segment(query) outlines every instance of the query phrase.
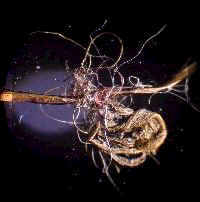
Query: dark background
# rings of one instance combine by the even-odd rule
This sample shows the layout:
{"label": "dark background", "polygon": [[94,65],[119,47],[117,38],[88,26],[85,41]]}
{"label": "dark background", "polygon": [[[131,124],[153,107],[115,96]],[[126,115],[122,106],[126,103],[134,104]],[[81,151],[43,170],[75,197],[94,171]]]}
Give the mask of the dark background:
{"label": "dark background", "polygon": [[[198,182],[198,157],[199,113],[194,110],[187,104],[175,97],[166,95],[164,98],[160,97],[153,99],[151,108],[158,112],[159,106],[163,109],[162,113],[168,127],[169,133],[167,141],[162,147],[157,156],[161,164],[157,165],[152,159],[148,159],[145,163],[137,168],[129,169],[124,168],[119,175],[115,173],[111,174],[116,182],[120,185],[123,194],[121,195],[114,189],[105,176],[101,173],[101,169],[96,169],[87,155],[81,148],[73,153],[71,148],[72,159],[65,159],[64,148],[56,147],[56,152],[48,150],[53,148],[47,143],[38,140],[31,142],[32,138],[18,139],[19,135],[9,129],[4,106],[1,102],[1,166],[3,170],[1,174],[1,182],[3,186],[3,191],[8,196],[13,195],[17,198],[37,196],[41,194],[45,197],[54,196],[58,197],[63,196],[69,201],[76,198],[96,200],[103,199],[131,198],[133,200],[137,197],[142,198],[147,196],[150,200],[156,198],[158,193],[171,198],[176,194],[177,196],[194,195],[196,186]],[[75,7],[66,7],[66,11],[43,9],[39,6],[35,8],[28,7],[17,9],[9,10],[9,15],[3,23],[2,49],[3,53],[1,71],[1,86],[4,86],[7,72],[10,67],[10,62],[15,55],[17,50],[22,47],[30,32],[39,30],[60,32],[85,45],[89,42],[89,34],[98,28],[107,18],[108,22],[103,31],[112,31],[123,39],[125,48],[125,57],[128,58],[134,55],[145,40],[164,25],[168,25],[165,31],[148,45],[141,56],[144,65],[139,71],[142,76],[142,70],[150,75],[153,81],[162,82],[162,78],[167,80],[167,74],[171,75],[179,70],[189,57],[198,62],[199,37],[198,30],[199,23],[196,17],[183,10],[172,17],[163,17],[160,8],[155,18],[155,10],[136,12],[137,7],[125,15],[119,12],[114,14],[110,13],[103,15],[99,8],[101,15],[89,11],[81,12]],[[190,84],[191,89],[189,94],[193,103],[200,107],[199,100],[199,66],[196,74],[192,76]],[[161,64],[158,72],[153,68],[155,64]],[[183,14],[191,17],[182,18]],[[69,15],[70,8],[74,11]],[[136,61],[136,68],[140,67]],[[173,10],[168,10],[169,15]],[[86,13],[91,15],[86,17]],[[163,70],[161,65],[165,65]]]}

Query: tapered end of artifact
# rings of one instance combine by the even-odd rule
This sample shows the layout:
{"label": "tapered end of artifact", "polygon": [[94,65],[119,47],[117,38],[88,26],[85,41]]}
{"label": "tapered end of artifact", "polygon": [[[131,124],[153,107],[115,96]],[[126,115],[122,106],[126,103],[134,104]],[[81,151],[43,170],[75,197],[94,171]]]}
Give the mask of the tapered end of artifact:
{"label": "tapered end of artifact", "polygon": [[0,92],[0,101],[7,102],[11,102],[13,100],[13,96],[11,92]]}
{"label": "tapered end of artifact", "polygon": [[171,82],[173,83],[174,82],[179,82],[186,78],[196,71],[197,67],[197,63],[195,62],[187,66],[181,71],[177,74],[176,74]]}

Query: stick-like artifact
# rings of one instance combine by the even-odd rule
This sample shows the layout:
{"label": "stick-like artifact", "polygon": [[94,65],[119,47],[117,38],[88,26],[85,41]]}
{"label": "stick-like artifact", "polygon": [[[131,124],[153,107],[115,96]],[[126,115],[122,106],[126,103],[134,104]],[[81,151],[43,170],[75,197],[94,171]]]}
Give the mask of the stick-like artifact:
{"label": "stick-like artifact", "polygon": [[0,93],[0,101],[9,102],[28,102],[44,104],[74,104],[78,101],[74,98],[71,98],[59,96],[48,95],[32,93],[21,92],[9,91],[4,91]]}

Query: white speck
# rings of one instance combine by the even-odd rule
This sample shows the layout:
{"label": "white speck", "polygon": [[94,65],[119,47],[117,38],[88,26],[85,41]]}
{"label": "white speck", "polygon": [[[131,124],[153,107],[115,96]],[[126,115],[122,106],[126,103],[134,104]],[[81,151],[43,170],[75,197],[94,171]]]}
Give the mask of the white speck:
{"label": "white speck", "polygon": [[20,77],[16,77],[16,80],[20,80],[22,78]]}
{"label": "white speck", "polygon": [[163,109],[161,108],[159,108],[159,111],[163,111]]}
{"label": "white speck", "polygon": [[58,79],[54,78],[55,81]]}
{"label": "white speck", "polygon": [[180,128],[180,131],[183,132],[185,130],[182,128]]}
{"label": "white speck", "polygon": [[130,138],[127,139],[129,143],[130,142],[133,140]]}
{"label": "white speck", "polygon": [[19,124],[21,124],[22,119],[24,116],[24,114],[23,114],[19,116]]}
{"label": "white speck", "polygon": [[70,25],[66,25],[66,29],[68,30],[72,28],[72,26]]}
{"label": "white speck", "polygon": [[38,66],[37,64],[36,69],[39,70],[40,68],[39,64]]}

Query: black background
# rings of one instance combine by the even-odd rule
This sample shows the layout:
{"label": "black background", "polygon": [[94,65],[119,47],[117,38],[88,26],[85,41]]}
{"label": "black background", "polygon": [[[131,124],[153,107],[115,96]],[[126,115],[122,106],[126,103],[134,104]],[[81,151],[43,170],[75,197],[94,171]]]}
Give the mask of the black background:
{"label": "black background", "polygon": [[[156,199],[160,193],[163,197],[168,196],[173,198],[175,194],[180,197],[188,195],[193,197],[198,181],[198,152],[199,118],[200,114],[176,98],[168,97],[163,107],[169,132],[168,139],[157,156],[162,164],[158,165],[150,158],[145,164],[137,168],[129,169],[124,169],[120,175],[114,174],[113,176],[116,182],[120,184],[123,195],[120,195],[103,175],[100,169],[96,169],[93,165],[90,158],[85,155],[82,160],[67,162],[62,156],[53,157],[28,149],[24,143],[16,138],[16,135],[9,132],[3,104],[1,103],[1,161],[2,173],[1,180],[3,191],[8,197],[13,195],[17,198],[40,196],[49,197],[54,196],[59,197],[64,196],[64,200],[70,201],[76,198],[84,200],[89,199],[93,200],[100,199],[106,200],[107,198],[116,199],[120,197],[133,199],[147,197],[150,199]],[[79,10],[80,5],[74,6],[65,6],[66,10],[58,8],[41,8],[40,5],[22,5],[21,8],[9,8],[2,26],[2,47],[3,53],[1,69],[1,84],[3,87],[6,77],[6,73],[9,67],[10,61],[15,54],[17,48],[23,45],[29,33],[37,30],[52,31],[65,33],[65,28],[71,26],[67,31],[71,38],[86,45],[89,40],[88,36],[92,32],[107,19],[108,22],[104,30],[114,32],[122,38],[127,49],[126,57],[132,56],[132,50],[138,49],[145,39],[152,35],[161,27],[165,24],[168,25],[165,31],[155,40],[159,45],[151,45],[147,46],[146,54],[143,58],[145,62],[145,66],[150,66],[151,72],[155,79],[161,79],[161,73],[153,70],[153,64],[169,64],[176,68],[175,70],[165,68],[171,74],[179,69],[185,62],[188,58],[192,56],[193,60],[198,61],[199,38],[198,31],[199,24],[197,16],[191,14],[191,9],[185,10],[180,9],[177,13],[173,11],[173,17],[170,15],[173,10],[167,10],[168,16],[163,16],[162,9],[149,10],[144,10],[140,7],[135,6],[129,11],[122,8],[123,12],[118,12],[114,13],[114,7],[104,15],[104,8],[98,10],[98,13],[94,13],[98,6],[87,10]],[[199,100],[199,68],[196,73],[192,78],[190,83],[191,87],[190,96],[192,101],[198,106]],[[159,106],[159,100],[157,104]]]}

